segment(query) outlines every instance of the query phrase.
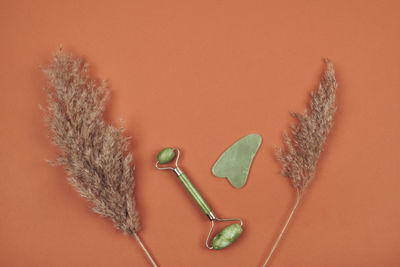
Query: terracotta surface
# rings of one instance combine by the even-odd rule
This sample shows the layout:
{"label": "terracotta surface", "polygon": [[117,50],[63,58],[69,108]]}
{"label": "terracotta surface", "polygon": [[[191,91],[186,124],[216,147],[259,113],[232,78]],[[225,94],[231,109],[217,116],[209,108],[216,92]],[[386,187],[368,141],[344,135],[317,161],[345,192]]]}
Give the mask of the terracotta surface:
{"label": "terracotta surface", "polygon": [[[143,228],[140,234],[161,266],[260,266],[278,233],[295,199],[291,184],[279,174],[280,166],[273,158],[273,144],[282,144],[280,133],[293,121],[288,111],[302,111],[323,70],[323,57],[331,58],[336,67],[339,86],[337,97],[338,110],[335,125],[317,169],[317,174],[269,266],[369,266],[400,266],[400,211],[398,207],[400,184],[400,115],[400,22],[399,1],[78,1],[8,1],[0,2],[0,86],[1,90],[0,167],[0,266],[149,266],[136,241],[115,230],[109,221],[91,212],[89,203],[80,197],[67,182],[65,170],[48,166],[44,159],[54,159],[57,149],[49,143],[39,104],[46,105],[46,97],[42,89],[47,83],[38,66],[47,64],[61,42],[66,51],[84,57],[90,65],[90,72],[96,79],[109,79],[112,97],[107,106],[106,119],[116,126],[120,117],[126,118],[127,135],[132,136],[136,168],[136,196]],[[209,251],[203,246],[210,224],[172,173],[156,171],[153,165],[156,154],[163,146],[179,146],[183,149],[182,167],[220,217],[239,216],[246,222],[244,234],[233,246],[223,251]],[[213,177],[210,168],[222,151],[239,138],[252,132],[262,134],[263,143],[256,157],[246,186],[239,190],[231,187],[226,180]]]}

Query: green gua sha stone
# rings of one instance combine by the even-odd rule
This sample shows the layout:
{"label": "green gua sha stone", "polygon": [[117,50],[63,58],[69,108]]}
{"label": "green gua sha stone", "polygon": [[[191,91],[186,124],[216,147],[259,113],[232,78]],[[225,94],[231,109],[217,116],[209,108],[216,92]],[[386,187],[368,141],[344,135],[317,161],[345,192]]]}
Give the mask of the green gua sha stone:
{"label": "green gua sha stone", "polygon": [[252,161],[258,150],[262,142],[261,136],[257,134],[251,134],[242,138],[235,143],[226,150],[215,163],[212,169],[213,174],[218,177],[223,178],[227,178],[231,185],[236,188],[240,188],[244,186],[247,180],[248,175]]}

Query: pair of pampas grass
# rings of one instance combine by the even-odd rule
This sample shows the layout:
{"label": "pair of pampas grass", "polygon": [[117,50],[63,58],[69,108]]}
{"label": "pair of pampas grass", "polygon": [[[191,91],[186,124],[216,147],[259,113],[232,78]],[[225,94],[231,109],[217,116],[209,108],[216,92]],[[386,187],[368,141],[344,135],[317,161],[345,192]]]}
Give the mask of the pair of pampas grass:
{"label": "pair of pampas grass", "polygon": [[[136,240],[153,266],[157,266],[151,255],[144,245],[138,234],[140,228],[139,219],[133,194],[134,184],[134,170],[131,165],[132,154],[128,152],[129,138],[125,137],[123,128],[116,128],[106,123],[103,118],[104,105],[109,95],[108,87],[106,82],[98,84],[88,76],[88,66],[81,59],[62,52],[61,49],[54,55],[51,64],[47,66],[43,70],[49,81],[51,87],[46,90],[48,97],[48,106],[46,112],[47,123],[51,133],[52,142],[61,149],[61,153],[52,164],[64,166],[68,174],[68,180],[82,196],[92,202],[94,212],[111,220],[115,227]],[[291,219],[307,187],[314,176],[315,168],[326,138],[332,126],[335,109],[335,100],[336,82],[332,64],[326,60],[327,68],[317,92],[312,93],[310,109],[302,114],[295,113],[291,114],[298,120],[297,124],[292,125],[291,137],[284,132],[285,149],[277,148],[277,157],[283,164],[282,174],[289,178],[297,194],[297,200],[275,243],[264,262],[264,267],[268,263]]]}

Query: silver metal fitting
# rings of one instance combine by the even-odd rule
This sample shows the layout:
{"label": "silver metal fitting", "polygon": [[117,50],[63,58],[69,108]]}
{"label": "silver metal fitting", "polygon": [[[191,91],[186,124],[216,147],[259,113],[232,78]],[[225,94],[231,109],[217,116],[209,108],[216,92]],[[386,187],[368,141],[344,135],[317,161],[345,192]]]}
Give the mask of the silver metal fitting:
{"label": "silver metal fitting", "polygon": [[179,169],[179,167],[177,167],[174,169],[172,170],[177,174],[175,175],[179,176],[183,173],[182,170]]}
{"label": "silver metal fitting", "polygon": [[207,217],[211,220],[209,221],[212,221],[216,219],[216,216],[213,214],[212,210],[208,215],[207,213]]}

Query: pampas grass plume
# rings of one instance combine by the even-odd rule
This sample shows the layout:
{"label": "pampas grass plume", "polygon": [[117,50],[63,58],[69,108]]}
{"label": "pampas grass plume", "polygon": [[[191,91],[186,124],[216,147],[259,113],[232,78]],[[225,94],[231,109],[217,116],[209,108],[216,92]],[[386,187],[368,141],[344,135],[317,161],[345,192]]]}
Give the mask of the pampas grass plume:
{"label": "pampas grass plume", "polygon": [[107,83],[103,82],[99,85],[88,76],[88,65],[80,58],[76,58],[70,54],[63,53],[61,48],[54,56],[51,64],[43,69],[51,86],[47,91],[48,99],[48,107],[46,113],[47,123],[51,133],[52,142],[61,149],[61,153],[53,164],[64,166],[68,174],[68,180],[80,195],[90,201],[94,212],[111,220],[116,228],[136,239],[154,266],[157,266],[137,234],[140,229],[139,218],[133,193],[134,187],[134,170],[131,166],[132,154],[128,152],[129,138],[123,135],[124,130],[122,127],[118,129],[106,123],[103,118],[104,105],[109,95]]}

